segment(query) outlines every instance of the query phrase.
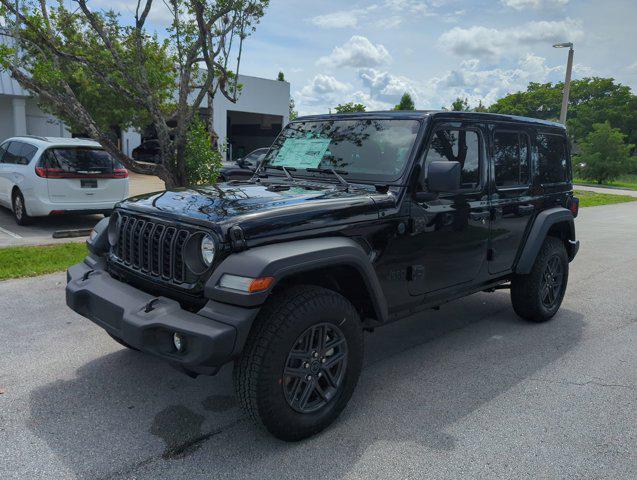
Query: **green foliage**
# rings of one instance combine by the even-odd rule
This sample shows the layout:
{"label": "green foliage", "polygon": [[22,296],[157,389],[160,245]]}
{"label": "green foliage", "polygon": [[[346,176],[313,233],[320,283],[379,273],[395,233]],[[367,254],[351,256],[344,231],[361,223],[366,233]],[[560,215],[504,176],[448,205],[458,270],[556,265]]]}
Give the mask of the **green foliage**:
{"label": "green foliage", "polygon": [[452,103],[451,108],[452,111],[466,111],[470,110],[468,99],[459,97],[457,97],[455,101]]}
{"label": "green foliage", "polygon": [[298,118],[298,112],[295,108],[295,103],[294,99],[290,96],[289,109],[289,120],[292,121]]}
{"label": "green foliage", "polygon": [[0,281],[12,278],[29,277],[65,270],[72,265],[81,261],[88,255],[86,244],[82,243],[72,243],[44,246],[28,246],[0,248]]}
{"label": "green foliage", "polygon": [[613,180],[623,174],[630,172],[633,160],[630,156],[630,151],[634,146],[624,142],[624,136],[619,129],[612,128],[609,122],[593,124],[593,129],[579,144],[581,152],[575,159],[577,176],[586,180],[593,180],[600,184]]}
{"label": "green foliage", "polygon": [[366,110],[365,105],[358,103],[356,104],[352,102],[349,102],[345,104],[340,104],[334,108],[338,114],[342,113],[346,113],[365,112]]}
{"label": "green foliage", "polygon": [[[612,127],[620,129],[627,138],[628,143],[637,144],[637,96],[633,95],[629,87],[617,83],[611,78],[590,77],[571,81],[567,124],[573,140],[577,143],[593,130],[594,124],[608,121]],[[560,114],[563,86],[563,82],[557,83],[530,83],[526,91],[509,94],[495,102],[489,109],[490,112],[525,116],[556,121]]]}
{"label": "green foliage", "polygon": [[400,102],[394,108],[394,110],[398,111],[405,110],[415,110],[415,105],[413,100],[410,94],[406,92],[405,92],[401,98]]}
{"label": "green foliage", "polygon": [[217,149],[213,148],[211,137],[204,123],[197,115],[193,120],[187,134],[187,141],[184,155],[186,162],[188,184],[193,185],[208,184],[215,183],[221,168],[221,154]]}
{"label": "green foliage", "polygon": [[480,99],[478,104],[475,108],[471,109],[475,112],[488,112],[488,108],[482,103],[482,99],[481,101]]}
{"label": "green foliage", "polygon": [[280,81],[286,81],[285,78],[285,76],[283,72],[281,70],[278,74],[277,80]]}

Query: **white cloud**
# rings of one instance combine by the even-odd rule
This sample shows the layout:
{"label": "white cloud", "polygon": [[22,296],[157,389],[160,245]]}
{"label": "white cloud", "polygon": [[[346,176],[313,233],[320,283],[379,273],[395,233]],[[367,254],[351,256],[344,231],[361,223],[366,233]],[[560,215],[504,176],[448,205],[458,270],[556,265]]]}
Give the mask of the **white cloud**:
{"label": "white cloud", "polygon": [[296,93],[299,101],[308,104],[317,104],[328,103],[335,98],[337,98],[345,92],[351,89],[351,85],[340,81],[332,76],[323,74],[318,74],[306,85],[302,89]]}
{"label": "white cloud", "polygon": [[562,7],[569,3],[569,0],[501,0],[501,3],[504,5],[517,10],[532,9],[548,8],[555,7]]}
{"label": "white cloud", "polygon": [[322,15],[316,16],[311,19],[311,22],[318,27],[327,29],[332,28],[357,28],[359,17],[363,11],[359,10],[344,10]]}
{"label": "white cloud", "polygon": [[319,66],[336,67],[352,67],[356,68],[373,67],[391,62],[391,57],[384,45],[371,43],[366,37],[356,35],[349,38],[351,39],[341,46],[334,47],[330,55],[320,58],[317,63]]}
{"label": "white cloud", "polygon": [[373,99],[381,101],[395,104],[405,92],[409,92],[413,96],[417,96],[418,88],[417,83],[404,76],[396,75],[386,72],[382,72],[372,68],[359,69],[359,76],[364,86],[368,88]]}
{"label": "white cloud", "polygon": [[579,39],[583,34],[581,23],[567,18],[562,21],[545,21],[531,22],[521,25],[504,29],[489,28],[482,26],[473,26],[469,28],[456,27],[442,34],[439,38],[438,43],[442,48],[459,56],[486,58],[492,60],[496,60],[507,52],[514,54],[520,53],[516,49],[521,45],[525,45],[563,41],[573,41]]}

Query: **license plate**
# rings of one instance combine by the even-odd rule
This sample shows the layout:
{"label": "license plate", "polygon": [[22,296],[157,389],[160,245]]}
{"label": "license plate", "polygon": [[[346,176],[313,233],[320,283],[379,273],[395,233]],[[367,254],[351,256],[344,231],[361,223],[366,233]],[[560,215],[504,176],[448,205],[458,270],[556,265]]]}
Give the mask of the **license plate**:
{"label": "license plate", "polygon": [[81,182],[81,188],[96,188],[98,187],[97,180],[98,179],[82,179]]}

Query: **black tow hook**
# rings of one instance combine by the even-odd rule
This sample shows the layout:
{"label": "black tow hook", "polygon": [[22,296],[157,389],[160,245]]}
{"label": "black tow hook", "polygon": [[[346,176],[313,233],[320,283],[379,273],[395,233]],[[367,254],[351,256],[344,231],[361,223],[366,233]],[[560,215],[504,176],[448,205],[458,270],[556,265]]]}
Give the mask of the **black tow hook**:
{"label": "black tow hook", "polygon": [[84,275],[82,277],[82,281],[87,281],[90,276],[90,275],[94,273],[95,271],[96,270],[92,269],[84,273]]}
{"label": "black tow hook", "polygon": [[159,301],[159,298],[154,298],[147,303],[144,309],[145,314],[146,313],[149,313],[155,309],[154,304]]}

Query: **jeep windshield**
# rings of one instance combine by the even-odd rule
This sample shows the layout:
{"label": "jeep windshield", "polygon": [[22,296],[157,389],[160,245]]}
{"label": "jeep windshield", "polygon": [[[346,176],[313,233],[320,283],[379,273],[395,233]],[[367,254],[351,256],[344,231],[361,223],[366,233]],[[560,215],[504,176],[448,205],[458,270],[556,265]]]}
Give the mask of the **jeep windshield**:
{"label": "jeep windshield", "polygon": [[286,169],[294,172],[294,176],[332,176],[332,169],[341,175],[347,175],[348,181],[357,180],[374,182],[379,181],[395,181],[399,179],[406,165],[421,124],[417,120],[383,119],[344,119],[342,120],[313,120],[293,122],[286,127],[275,141],[263,162],[262,169]]}

